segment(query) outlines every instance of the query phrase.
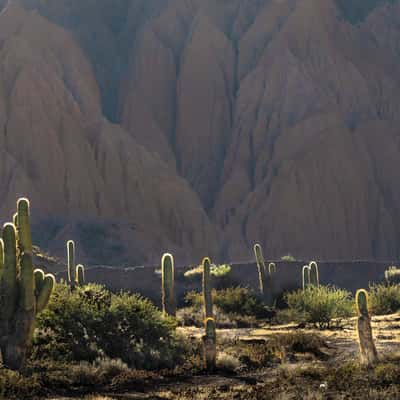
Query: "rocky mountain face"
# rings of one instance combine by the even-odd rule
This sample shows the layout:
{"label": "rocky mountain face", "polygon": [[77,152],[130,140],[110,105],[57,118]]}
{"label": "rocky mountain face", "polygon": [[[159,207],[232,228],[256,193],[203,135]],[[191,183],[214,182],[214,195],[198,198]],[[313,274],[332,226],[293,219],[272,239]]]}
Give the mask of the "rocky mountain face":
{"label": "rocky mountain face", "polygon": [[11,215],[17,195],[30,196],[36,223],[35,236],[40,245],[62,254],[65,239],[74,237],[80,245],[83,259],[98,263],[155,263],[164,250],[174,251],[180,263],[196,263],[206,253],[223,261],[251,259],[251,243],[259,240],[267,257],[277,257],[290,253],[298,257],[334,259],[355,258],[397,259],[400,255],[400,187],[396,168],[400,163],[400,2],[396,0],[91,0],[81,2],[70,0],[0,0],[0,215]]}

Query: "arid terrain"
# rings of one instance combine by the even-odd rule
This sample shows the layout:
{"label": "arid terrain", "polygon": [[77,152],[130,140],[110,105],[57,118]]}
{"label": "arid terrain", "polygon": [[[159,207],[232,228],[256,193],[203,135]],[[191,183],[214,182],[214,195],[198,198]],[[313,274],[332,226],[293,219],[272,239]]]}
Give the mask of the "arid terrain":
{"label": "arid terrain", "polygon": [[36,240],[40,246],[61,256],[64,242],[71,237],[81,243],[83,261],[99,264],[138,265],[155,263],[162,251],[173,251],[179,264],[192,263],[206,254],[228,261],[248,261],[250,244],[259,240],[271,259],[290,253],[298,258],[339,259],[399,259],[400,191],[398,183],[400,78],[399,71],[400,3],[393,0],[221,0],[115,0],[84,1],[1,0],[0,25],[0,215],[10,215],[17,197],[28,196],[34,206]]}
{"label": "arid terrain", "polygon": [[[362,374],[357,370],[358,348],[354,318],[344,323],[342,328],[335,330],[299,329],[297,325],[269,326],[253,329],[240,329],[218,330],[218,335],[221,339],[218,347],[220,351],[232,351],[232,344],[251,345],[270,341],[271,337],[284,336],[288,334],[298,334],[308,336],[315,335],[322,340],[318,346],[278,355],[279,361],[275,365],[251,371],[232,373],[221,371],[215,374],[186,377],[172,381],[160,382],[154,387],[144,390],[98,396],[83,397],[88,400],[159,400],[163,399],[168,400],[180,399],[184,400],[229,399],[254,400],[252,399],[307,400],[340,399],[398,399],[400,395],[400,386],[374,387],[374,379],[390,379],[392,374],[398,371],[400,359],[400,314],[374,317],[372,323],[378,351],[382,362],[378,378],[372,374],[369,379],[367,371]],[[200,329],[183,327],[180,331],[186,335],[199,338],[202,334]],[[397,369],[394,369],[390,362],[396,362]],[[67,398],[57,398],[53,400],[67,400]]]}

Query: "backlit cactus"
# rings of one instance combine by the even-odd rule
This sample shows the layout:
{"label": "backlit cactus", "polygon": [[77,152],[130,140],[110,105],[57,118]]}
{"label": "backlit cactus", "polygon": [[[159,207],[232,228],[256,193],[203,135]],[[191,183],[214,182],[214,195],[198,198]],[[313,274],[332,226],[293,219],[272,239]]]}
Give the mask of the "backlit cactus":
{"label": "backlit cactus", "polygon": [[269,263],[268,267],[266,266],[261,245],[257,243],[254,246],[254,250],[258,271],[259,290],[264,299],[265,303],[270,307],[274,306],[275,302],[274,295],[275,297],[275,282],[274,275],[276,272],[276,263]]}
{"label": "backlit cactus", "polygon": [[214,318],[207,318],[205,321],[205,334],[202,339],[203,341],[204,365],[205,369],[210,372],[214,371],[216,366],[216,353],[217,355],[216,346],[216,326]]}
{"label": "backlit cactus", "polygon": [[36,314],[44,309],[48,302],[56,280],[52,274],[45,274],[42,270],[34,269],[32,258],[32,246],[29,216],[29,200],[20,198],[17,205],[17,214],[13,219],[17,226],[11,223],[4,224],[0,246],[0,347],[4,365],[8,368],[18,370],[23,367],[32,342]]}
{"label": "backlit cactus", "polygon": [[309,265],[304,265],[302,269],[302,285],[304,291],[310,284],[310,269]]}
{"label": "backlit cactus", "polygon": [[210,259],[206,257],[202,260],[203,275],[202,284],[204,304],[204,317],[205,319],[209,318],[213,318],[213,307],[212,296],[211,277],[210,273],[211,267],[211,263]]}
{"label": "backlit cactus", "polygon": [[259,290],[262,295],[264,295],[265,275],[265,269],[266,271],[261,245],[257,243],[257,244],[254,245],[254,252],[256,260],[258,270],[258,274]]}
{"label": "backlit cactus", "polygon": [[365,365],[370,366],[376,363],[378,359],[377,351],[375,345],[372,333],[371,322],[368,306],[368,295],[367,290],[361,289],[356,292],[356,304],[358,313],[357,330],[359,342],[359,346],[360,358],[361,363]]}
{"label": "backlit cactus", "polygon": [[67,243],[67,265],[68,279],[68,283],[73,291],[75,287],[75,245],[74,241],[70,240]]}
{"label": "backlit cactus", "polygon": [[76,286],[84,286],[85,282],[85,267],[81,264],[75,266],[75,245],[74,241],[70,240],[67,243],[67,263],[68,283],[73,291]]}
{"label": "backlit cactus", "polygon": [[81,287],[85,285],[85,270],[83,265],[81,264],[80,264],[76,266],[76,270],[75,274],[76,278],[76,284]]}
{"label": "backlit cactus", "polygon": [[162,257],[161,263],[162,277],[162,301],[163,311],[164,315],[176,316],[176,298],[174,286],[174,260],[171,254],[166,253]]}
{"label": "backlit cactus", "polygon": [[311,261],[309,265],[310,273],[310,285],[317,287],[319,287],[319,271],[317,263],[315,261]]}

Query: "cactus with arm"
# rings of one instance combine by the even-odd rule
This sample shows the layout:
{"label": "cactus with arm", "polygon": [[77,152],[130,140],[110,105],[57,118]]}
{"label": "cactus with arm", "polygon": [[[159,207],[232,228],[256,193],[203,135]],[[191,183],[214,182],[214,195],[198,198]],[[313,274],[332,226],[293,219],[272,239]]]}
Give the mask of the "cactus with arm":
{"label": "cactus with arm", "polygon": [[0,347],[4,365],[11,369],[19,370],[23,367],[32,343],[36,314],[44,309],[48,302],[55,282],[54,276],[50,274],[45,275],[43,271],[34,269],[32,258],[32,245],[29,220],[29,203],[27,199],[19,199],[18,204],[18,214],[14,221],[18,224],[17,228],[13,223],[4,224],[0,249]]}

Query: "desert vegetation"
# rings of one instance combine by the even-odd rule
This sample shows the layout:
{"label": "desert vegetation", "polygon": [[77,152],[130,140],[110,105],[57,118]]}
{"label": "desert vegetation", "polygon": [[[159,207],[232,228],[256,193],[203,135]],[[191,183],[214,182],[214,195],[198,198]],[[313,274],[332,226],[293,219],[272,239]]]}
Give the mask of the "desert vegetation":
{"label": "desert vegetation", "polygon": [[396,321],[400,320],[400,286],[396,280],[398,273],[396,266],[388,266],[384,281],[371,284],[368,290],[361,288],[355,294],[320,280],[318,262],[312,261],[298,271],[301,287],[280,294],[275,280],[282,271],[274,262],[266,262],[260,244],[255,244],[253,249],[259,285],[255,288],[231,284],[232,266],[225,264],[215,266],[207,256],[198,267],[188,269],[180,278],[191,281],[201,280],[201,290],[186,293],[183,305],[178,301],[176,290],[181,281],[177,279],[173,254],[166,253],[161,257],[160,274],[161,308],[147,299],[130,292],[112,292],[105,286],[87,281],[84,266],[76,263],[76,243],[70,239],[66,244],[67,278],[56,281],[51,272],[34,268],[32,260],[33,248],[30,227],[29,200],[20,199],[12,223],[5,224],[0,242],[1,340],[0,398],[11,399],[74,398],[97,399],[124,398],[124,393],[135,393],[142,398],[186,398],[237,399],[282,398],[286,399],[358,398],[395,399],[399,395],[400,357],[397,348],[400,338]]}

